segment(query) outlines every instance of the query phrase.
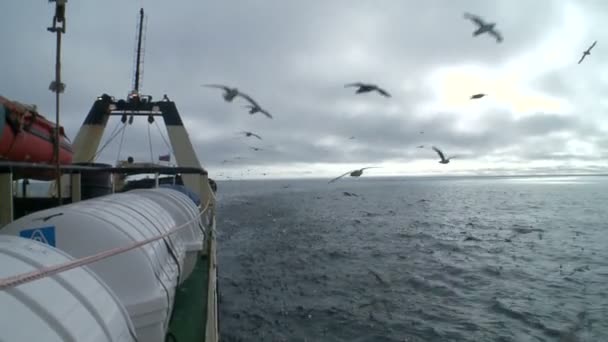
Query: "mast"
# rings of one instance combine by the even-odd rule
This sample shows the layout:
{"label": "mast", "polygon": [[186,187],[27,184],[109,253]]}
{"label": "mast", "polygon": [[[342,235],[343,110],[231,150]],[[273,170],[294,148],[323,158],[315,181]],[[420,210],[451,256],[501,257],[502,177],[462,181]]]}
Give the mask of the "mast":
{"label": "mast", "polygon": [[136,53],[135,68],[134,81],[132,93],[135,94],[139,94],[143,73],[143,53],[142,48],[143,42],[144,36],[143,38],[144,30],[143,32],[144,20],[144,9],[141,7],[139,12],[140,16],[138,23],[136,42]]}
{"label": "mast", "polygon": [[[49,0],[49,2],[55,2],[55,14],[53,18],[52,26],[46,29],[52,33],[56,33],[56,55],[55,76],[55,80],[50,83],[49,90],[55,92],[56,96],[56,122],[54,142],[54,150],[56,181],[58,204],[62,205],[62,190],[61,183],[60,160],[59,156],[60,152],[60,95],[65,89],[65,84],[61,82],[61,36],[65,31],[66,27],[65,8],[66,0]],[[61,22],[61,26],[56,25]]]}

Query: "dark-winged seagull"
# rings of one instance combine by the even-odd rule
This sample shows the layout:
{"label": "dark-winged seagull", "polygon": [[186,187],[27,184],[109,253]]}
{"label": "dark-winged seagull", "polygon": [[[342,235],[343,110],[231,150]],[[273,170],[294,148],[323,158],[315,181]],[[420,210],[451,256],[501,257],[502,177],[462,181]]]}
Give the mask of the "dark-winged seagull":
{"label": "dark-winged seagull", "polygon": [[352,177],[359,177],[363,174],[363,170],[373,168],[380,168],[378,167],[367,167],[356,170],[353,170],[345,173],[329,181],[328,183],[330,183],[334,182],[347,175],[349,175]]}
{"label": "dark-winged seagull", "polygon": [[259,135],[252,132],[247,131],[243,131],[239,133],[245,134],[246,137],[250,137],[253,136],[261,140],[262,140],[261,136],[259,136]]}
{"label": "dark-winged seagull", "polygon": [[453,158],[456,156],[452,156],[448,158],[445,158],[445,156],[443,152],[441,150],[434,146],[432,146],[432,149],[438,154],[441,159],[439,162],[439,163],[443,164],[447,164],[451,161],[449,160]]}
{"label": "dark-winged seagull", "polygon": [[585,58],[585,57],[591,54],[591,51],[595,45],[596,45],[597,41],[594,41],[592,45],[585,51],[584,51],[582,56],[578,63],[580,65]]}
{"label": "dark-winged seagull", "polygon": [[261,113],[268,117],[268,118],[272,119],[273,117],[272,115],[258,105],[256,104],[245,105],[244,107],[249,109],[249,114],[253,115],[257,113]]}
{"label": "dark-winged seagull", "polygon": [[254,151],[260,151],[264,149],[257,147],[251,147],[250,145],[250,149],[252,149]]}
{"label": "dark-winged seagull", "polygon": [[475,94],[470,97],[470,99],[479,99],[484,97],[488,95],[487,94],[481,93],[477,94]]}
{"label": "dark-winged seagull", "polygon": [[391,95],[385,90],[381,88],[374,84],[373,84],[357,82],[355,83],[346,84],[345,87],[358,87],[356,94],[367,93],[367,92],[376,91],[382,95],[386,97],[391,97]]}
{"label": "dark-winged seagull", "polygon": [[464,18],[472,21],[478,26],[477,30],[472,33],[473,37],[477,36],[484,33],[487,33],[495,37],[497,43],[502,43],[503,39],[502,35],[497,31],[495,29],[496,23],[486,23],[481,17],[468,13],[464,13]]}

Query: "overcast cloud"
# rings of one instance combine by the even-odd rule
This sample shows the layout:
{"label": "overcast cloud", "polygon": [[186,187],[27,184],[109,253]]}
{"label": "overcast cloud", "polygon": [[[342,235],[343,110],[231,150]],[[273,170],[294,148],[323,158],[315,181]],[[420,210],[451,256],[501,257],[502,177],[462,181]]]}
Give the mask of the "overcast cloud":
{"label": "overcast cloud", "polygon": [[[603,99],[608,84],[608,31],[603,27],[608,17],[608,3],[600,0],[574,1],[472,1],[376,1],[328,0],[292,1],[143,1],[109,0],[101,2],[68,1],[68,21],[63,50],[63,77],[68,89],[62,97],[62,122],[72,140],[96,97],[104,93],[123,99],[131,88],[138,9],[143,5],[147,15],[145,63],[142,92],[159,100],[164,93],[177,103],[199,157],[212,176],[266,173],[272,176],[329,176],[372,164],[384,167],[369,171],[369,175],[561,172],[606,172],[608,152],[608,100]],[[18,101],[35,104],[49,119],[54,120],[54,95],[47,88],[54,75],[54,36],[47,31],[54,10],[53,5],[38,1],[5,1],[0,7],[3,49],[1,61],[0,94]],[[251,95],[274,115],[274,120],[248,115],[241,102],[225,103],[219,90],[201,87],[205,83],[231,84]],[[120,158],[150,159],[147,124],[144,117],[126,130]],[[473,38],[474,25],[462,17],[468,11],[495,23],[505,39],[501,45],[485,35]],[[374,94],[354,95],[354,89],[342,85],[356,81],[377,83],[394,95],[389,99]],[[448,153],[462,157],[442,166],[432,149],[416,149],[416,145],[437,145]],[[154,159],[168,151],[155,124],[151,126]],[[119,138],[100,154],[100,162],[116,162]],[[581,65],[577,64],[582,52],[596,39],[597,46]],[[261,134],[263,141],[237,135],[243,129]],[[473,102],[468,96],[481,92],[490,96]],[[114,117],[107,126],[106,138],[120,118]],[[248,146],[262,147],[263,151],[253,152]]]}

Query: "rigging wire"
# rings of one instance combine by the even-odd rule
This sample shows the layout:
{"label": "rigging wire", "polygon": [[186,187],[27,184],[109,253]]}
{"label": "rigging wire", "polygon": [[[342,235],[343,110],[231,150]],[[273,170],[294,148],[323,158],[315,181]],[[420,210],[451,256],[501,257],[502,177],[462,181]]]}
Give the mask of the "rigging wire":
{"label": "rigging wire", "polygon": [[120,142],[117,154],[116,164],[117,164],[120,158],[120,155],[124,139],[124,134],[126,130],[124,129],[126,126],[126,122],[124,126],[123,127]]}
{"label": "rigging wire", "polygon": [[162,131],[156,120],[155,119],[155,123],[160,135],[168,149],[171,154],[175,154],[173,152],[172,146],[169,143]]}
{"label": "rigging wire", "polygon": [[114,128],[112,132],[100,149],[88,160],[89,163],[96,159],[101,153],[113,140],[126,126],[126,123],[122,128],[118,129],[121,122],[119,121]]}

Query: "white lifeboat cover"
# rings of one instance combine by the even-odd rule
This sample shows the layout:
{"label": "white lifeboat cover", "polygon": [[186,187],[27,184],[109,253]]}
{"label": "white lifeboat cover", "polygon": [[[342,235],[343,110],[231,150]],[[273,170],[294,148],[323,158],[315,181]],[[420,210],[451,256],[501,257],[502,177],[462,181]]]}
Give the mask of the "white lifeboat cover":
{"label": "white lifeboat cover", "polygon": [[[135,332],[128,314],[121,302],[110,288],[93,272],[88,267],[84,266],[39,279],[0,291],[0,341],[13,342],[45,341],[120,342],[136,341]],[[45,244],[33,240],[14,236],[0,235],[0,279],[68,262],[74,259],[64,252]]]}
{"label": "white lifeboat cover", "polygon": [[129,191],[128,193],[134,193],[149,198],[165,208],[172,216],[178,225],[188,224],[188,225],[175,234],[180,237],[186,246],[186,251],[199,251],[203,249],[204,237],[204,228],[198,206],[185,194],[176,190],[168,188],[156,188],[152,189],[138,189]]}
{"label": "white lifeboat cover", "polygon": [[180,283],[186,280],[192,272],[204,245],[204,228],[198,206],[186,195],[179,191],[167,188],[156,188],[154,189],[142,189],[132,190],[128,192],[143,196],[156,202],[171,214],[178,226],[184,226],[176,233],[176,237],[180,238],[186,249],[186,256],[183,269],[180,279]]}
{"label": "white lifeboat cover", "polygon": [[[50,244],[66,252],[76,258],[84,257],[104,251],[130,245],[165,233],[177,225],[175,220],[164,208],[148,198],[135,194],[124,193],[105,196],[39,211],[20,218],[0,229],[0,234],[18,235],[28,237],[33,232],[46,230],[53,233],[53,237],[45,240]],[[175,291],[185,258],[185,247],[179,238],[173,234],[168,238],[158,240],[129,251],[93,263],[89,266],[118,296],[129,313],[139,339],[143,341],[164,341],[173,306]]]}

